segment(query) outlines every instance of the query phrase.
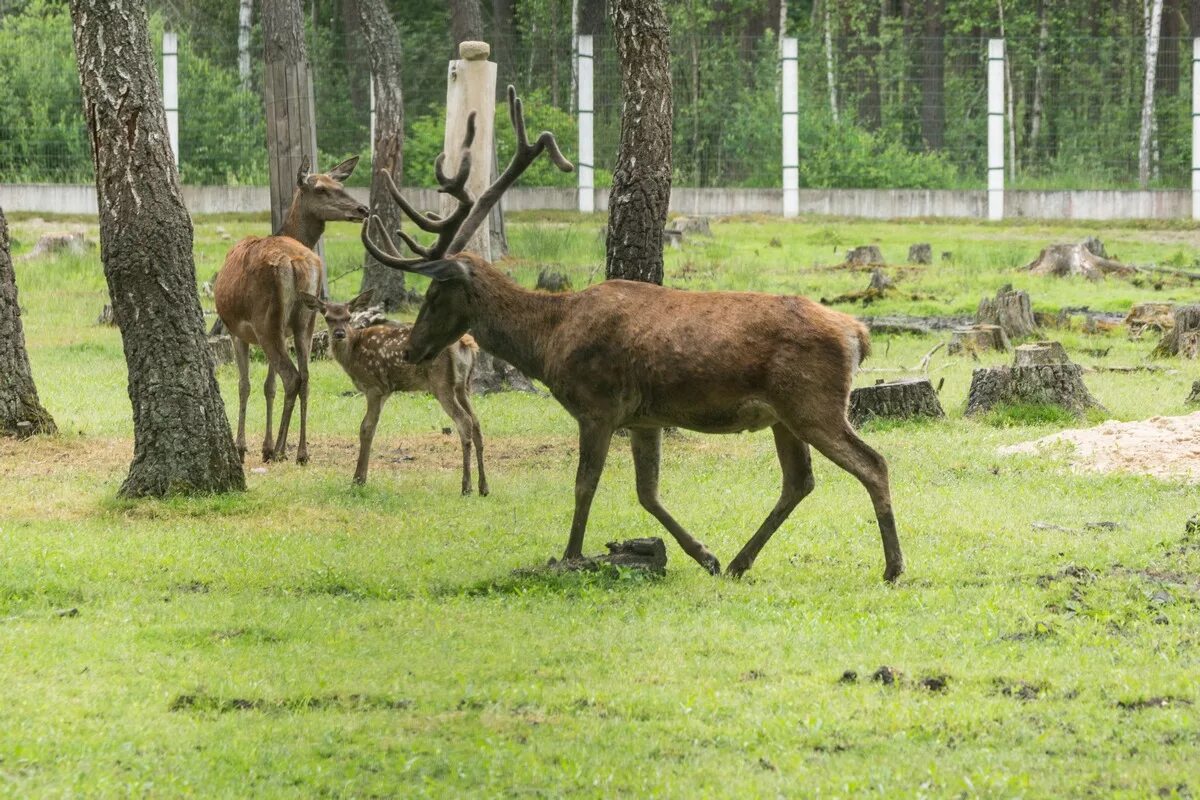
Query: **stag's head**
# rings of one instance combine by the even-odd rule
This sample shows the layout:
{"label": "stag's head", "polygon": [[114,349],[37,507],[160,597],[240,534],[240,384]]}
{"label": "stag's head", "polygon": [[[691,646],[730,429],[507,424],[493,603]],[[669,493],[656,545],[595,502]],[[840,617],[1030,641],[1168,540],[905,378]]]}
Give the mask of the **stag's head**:
{"label": "stag's head", "polygon": [[374,290],[368,289],[346,303],[336,303],[323,301],[314,295],[307,293],[300,293],[300,299],[305,306],[322,314],[329,330],[331,339],[335,341],[343,341],[350,337],[353,329],[351,325],[351,317],[354,312],[366,310],[369,306]]}
{"label": "stag's head", "polygon": [[342,221],[361,222],[369,217],[369,209],[354,198],[346,191],[343,183],[353,172],[360,158],[356,156],[339,163],[324,173],[311,173],[309,161],[306,156],[297,175],[296,195],[294,202],[302,216],[327,222]]}

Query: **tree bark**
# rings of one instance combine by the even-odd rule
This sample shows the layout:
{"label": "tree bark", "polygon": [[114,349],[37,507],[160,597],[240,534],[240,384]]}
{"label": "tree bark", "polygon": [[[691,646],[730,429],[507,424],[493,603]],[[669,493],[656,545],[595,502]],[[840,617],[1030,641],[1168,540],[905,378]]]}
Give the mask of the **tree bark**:
{"label": "tree bark", "polygon": [[921,417],[940,418],[945,416],[934,387],[927,378],[915,378],[886,382],[880,382],[874,385],[853,390],[850,397],[849,418],[854,426],[859,427],[868,420],[875,418],[887,419]]}
{"label": "tree bark", "polygon": [[829,3],[833,0],[822,0],[823,22],[823,32],[827,88],[832,120],[836,125],[839,120],[837,89],[833,51],[830,8]]}
{"label": "tree bark", "polygon": [[166,131],[166,122],[148,32],[144,0],[71,0],[74,40],[97,185],[103,266],[126,357],[134,426],[134,459],[119,494],[128,497],[244,490],[244,476],[215,378],[196,287],[192,224],[183,203]]}
{"label": "tree bark", "polygon": [[[398,185],[403,179],[404,111],[402,87],[402,55],[399,33],[384,0],[357,0],[360,25],[370,59],[375,95],[376,117],[370,198],[371,213],[378,215],[387,230],[393,230],[401,226],[402,213],[387,188],[382,172],[388,169]],[[388,268],[366,252],[361,290],[374,289],[374,299],[390,311],[408,303],[403,270]]]}
{"label": "tree bark", "polygon": [[483,24],[479,0],[450,0],[452,45],[450,59],[454,60],[459,58],[459,44],[464,41],[483,41]]}
{"label": "tree bark", "polygon": [[[517,68],[513,60],[516,46],[516,33],[514,7],[514,0],[492,0],[493,32],[492,53],[498,69],[498,77],[502,76],[501,84],[516,83]],[[581,27],[586,25],[586,11],[581,13]],[[457,48],[451,58],[458,58]],[[586,27],[581,31],[587,33]]]}
{"label": "tree bark", "polygon": [[1033,92],[1030,115],[1029,149],[1033,160],[1038,158],[1037,148],[1040,140],[1043,111],[1043,101],[1045,85],[1046,57],[1049,36],[1048,23],[1048,16],[1044,0],[1039,0],[1037,7],[1039,26],[1038,42],[1035,69]]}
{"label": "tree bark", "polygon": [[669,54],[669,31],[661,0],[612,0],[612,17],[616,45],[621,66],[623,102],[620,141],[609,206],[609,221],[606,243],[606,277],[663,283],[663,233],[670,198],[672,167],[672,85]]}
{"label": "tree bark", "polygon": [[243,90],[248,90],[250,86],[251,73],[250,46],[252,19],[252,0],[239,0],[238,62],[239,79]]}
{"label": "tree bark", "polygon": [[27,355],[11,256],[7,223],[2,209],[0,209],[0,435],[26,436],[41,433],[52,434],[56,432],[56,426],[51,416],[40,403]]}
{"label": "tree bark", "polygon": [[1151,0],[1146,32],[1145,69],[1144,91],[1139,138],[1139,184],[1144,190],[1149,185],[1151,165],[1151,143],[1154,109],[1157,59],[1160,36],[1163,0]]}

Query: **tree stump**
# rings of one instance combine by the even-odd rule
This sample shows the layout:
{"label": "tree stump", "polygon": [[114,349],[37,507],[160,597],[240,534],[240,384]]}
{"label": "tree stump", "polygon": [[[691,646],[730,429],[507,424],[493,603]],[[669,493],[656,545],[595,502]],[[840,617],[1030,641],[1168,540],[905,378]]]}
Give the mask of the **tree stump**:
{"label": "tree stump", "polygon": [[1019,347],[1015,365],[976,369],[973,374],[967,402],[966,415],[973,415],[986,412],[998,405],[1019,403],[1023,404],[1059,406],[1078,416],[1090,408],[1103,408],[1090,393],[1082,380],[1082,368],[1068,360],[1064,349],[1056,342],[1040,342]]}
{"label": "tree stump", "polygon": [[927,377],[886,382],[880,382],[874,385],[853,390],[851,394],[849,414],[851,421],[856,427],[873,418],[907,418],[918,417],[941,418],[945,415],[935,391]]}
{"label": "tree stump", "polygon": [[710,218],[705,216],[682,216],[670,221],[665,228],[670,231],[675,231],[681,234],[688,235],[692,234],[710,237],[712,236],[710,224]]}
{"label": "tree stump", "polygon": [[928,265],[932,263],[932,249],[930,243],[918,243],[910,246],[907,259],[909,264],[924,265]]}
{"label": "tree stump", "polygon": [[865,267],[882,266],[886,263],[878,246],[874,245],[867,245],[853,248],[847,252],[843,266],[850,267]]}
{"label": "tree stump", "polygon": [[207,337],[210,352],[213,359],[214,366],[218,366],[234,362],[234,348],[232,338],[227,334],[225,335],[211,336]]}
{"label": "tree stump", "polygon": [[666,549],[663,540],[657,537],[647,537],[607,543],[608,554],[578,559],[560,560],[551,559],[548,565],[552,570],[571,571],[593,571],[607,565],[639,569],[660,575],[665,574],[667,559]]}
{"label": "tree stump", "polygon": [[1200,380],[1193,382],[1190,393],[1186,400],[1187,404],[1200,404]]}
{"label": "tree stump", "polygon": [[310,361],[327,360],[330,354],[330,341],[328,329],[324,330],[318,330],[314,334],[310,349]]}
{"label": "tree stump", "polygon": [[994,350],[1004,352],[1012,349],[1010,341],[1004,331],[1000,326],[992,324],[977,324],[969,327],[960,327],[952,330],[952,339],[947,348],[947,353],[953,355],[976,355]]}
{"label": "tree stump", "polygon": [[1125,318],[1124,323],[1129,329],[1128,334],[1130,339],[1139,339],[1147,330],[1154,329],[1161,335],[1174,328],[1174,304],[1162,302],[1145,302],[1135,304]]}
{"label": "tree stump", "polygon": [[674,249],[682,249],[684,234],[680,231],[665,229],[663,233],[663,240],[664,246],[668,246]]}
{"label": "tree stump", "polygon": [[96,324],[102,326],[115,326],[116,324],[112,304],[105,304],[103,307],[96,320]]}
{"label": "tree stump", "polygon": [[1042,250],[1037,258],[1025,267],[1032,274],[1058,277],[1081,276],[1092,281],[1103,280],[1107,274],[1129,275],[1136,272],[1136,268],[1110,259],[1096,252],[1104,253],[1103,245],[1093,238],[1079,244],[1061,244],[1048,246]]}
{"label": "tree stump", "polygon": [[1152,352],[1151,356],[1157,358],[1181,356],[1195,359],[1200,346],[1200,305],[1177,306],[1172,314],[1173,325],[1164,335]]}
{"label": "tree stump", "polygon": [[865,306],[876,300],[884,297],[893,286],[893,281],[877,266],[873,270],[867,289],[851,292],[828,299],[821,297],[820,302],[825,305],[832,305],[841,303],[860,302]]}
{"label": "tree stump", "polygon": [[478,353],[475,368],[471,377],[470,391],[475,394],[485,394],[503,391],[519,391],[537,393],[537,389],[533,385],[530,379],[510,364],[481,349]]}
{"label": "tree stump", "polygon": [[550,266],[540,268],[535,288],[541,290],[553,293],[568,292],[572,290],[572,285],[568,276],[549,267]]}
{"label": "tree stump", "polygon": [[22,258],[26,261],[49,255],[62,253],[81,254],[95,247],[95,243],[86,239],[85,234],[81,231],[75,232],[60,232],[43,234],[38,240],[33,249]]}
{"label": "tree stump", "polygon": [[994,299],[984,298],[980,300],[976,316],[978,323],[1000,326],[1010,340],[1024,339],[1037,333],[1037,328],[1028,294],[1023,291],[1014,291],[1010,284],[999,289]]}

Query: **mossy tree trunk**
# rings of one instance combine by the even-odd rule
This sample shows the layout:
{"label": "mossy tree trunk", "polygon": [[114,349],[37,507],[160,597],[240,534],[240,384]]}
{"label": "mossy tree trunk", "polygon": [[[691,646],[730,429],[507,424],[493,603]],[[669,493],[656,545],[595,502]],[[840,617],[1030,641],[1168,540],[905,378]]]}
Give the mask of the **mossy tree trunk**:
{"label": "mossy tree trunk", "polygon": [[32,376],[25,345],[23,329],[11,256],[7,223],[2,209],[0,209],[0,434],[24,436],[40,433],[52,434],[56,432],[56,426],[50,414],[41,405]]}
{"label": "mossy tree trunk", "polygon": [[74,42],[93,156],[100,212],[101,254],[116,322],[121,332],[127,365],[134,426],[134,459],[119,493],[128,497],[243,490],[244,476],[215,378],[196,287],[191,220],[184,206],[166,132],[166,122],[148,34],[145,0],[71,0]]}

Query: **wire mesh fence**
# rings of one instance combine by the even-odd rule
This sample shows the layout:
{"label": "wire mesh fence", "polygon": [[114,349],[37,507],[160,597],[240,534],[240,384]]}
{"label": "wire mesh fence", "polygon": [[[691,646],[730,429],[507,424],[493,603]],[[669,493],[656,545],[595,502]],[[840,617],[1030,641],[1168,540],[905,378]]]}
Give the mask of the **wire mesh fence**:
{"label": "wire mesh fence", "polygon": [[[825,38],[814,32],[799,38],[800,186],[816,188],[983,188],[986,180],[986,39],[978,37],[921,37],[892,29],[875,36]],[[1145,65],[1143,38],[1056,38],[1052,44],[1036,36],[1007,39],[1006,166],[1010,188],[1123,188],[1136,186]],[[673,175],[677,186],[774,188],[781,184],[780,47],[772,32],[759,36],[721,36],[685,31],[672,37]],[[0,18],[0,178],[6,182],[89,182],[93,170],[74,68],[69,15],[60,11]],[[185,184],[262,185],[268,181],[262,91],[261,39],[256,25],[249,46],[249,71],[240,71],[237,37],[216,26],[179,31],[180,172]],[[362,42],[319,22],[309,26],[308,47],[313,70],[320,167],[355,154],[370,158],[371,67]],[[570,27],[558,24],[494,46],[500,87],[513,82],[525,99],[530,128],[554,130],[569,159],[577,154],[576,73]],[[1191,39],[1163,38],[1157,60],[1149,185],[1168,188],[1188,186],[1191,163]],[[433,160],[442,147],[448,43],[443,53],[413,47],[404,49],[405,184],[431,186]],[[617,155],[622,109],[620,67],[610,33],[594,36],[594,106],[596,185],[607,185]],[[575,178],[541,164],[522,179],[526,185],[572,185]],[[512,149],[512,133],[501,102],[496,127],[501,164]],[[362,168],[352,182],[366,183],[370,171]]]}

